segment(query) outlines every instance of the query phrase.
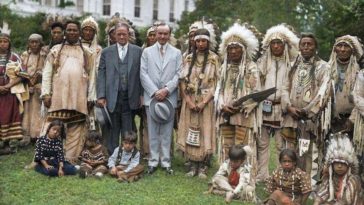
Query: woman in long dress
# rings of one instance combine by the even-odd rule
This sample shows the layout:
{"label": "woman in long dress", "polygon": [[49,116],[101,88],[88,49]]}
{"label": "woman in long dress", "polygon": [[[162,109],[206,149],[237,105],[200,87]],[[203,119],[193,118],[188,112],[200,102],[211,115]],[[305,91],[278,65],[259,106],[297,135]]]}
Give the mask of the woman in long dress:
{"label": "woman in long dress", "polygon": [[208,30],[204,29],[197,29],[194,38],[196,48],[193,53],[189,55],[185,58],[184,67],[181,77],[182,107],[178,131],[177,146],[185,153],[185,157],[190,161],[190,169],[187,175],[191,177],[197,175],[201,178],[206,178],[207,168],[206,164],[215,150],[216,141],[215,138],[215,112],[213,98],[218,78],[218,70],[220,66],[219,57],[214,53],[209,50],[210,38],[210,34]]}
{"label": "woman in long dress", "polygon": [[30,95],[30,99],[24,103],[24,112],[22,125],[24,132],[24,141],[29,144],[30,138],[34,139],[38,137],[40,133],[42,126],[43,120],[41,116],[41,102],[40,98],[41,90],[41,86],[42,72],[44,65],[47,53],[42,49],[43,44],[44,45],[42,36],[38,34],[31,34],[28,39],[28,49],[21,55],[21,59],[24,67],[27,71],[29,76],[28,85]]}

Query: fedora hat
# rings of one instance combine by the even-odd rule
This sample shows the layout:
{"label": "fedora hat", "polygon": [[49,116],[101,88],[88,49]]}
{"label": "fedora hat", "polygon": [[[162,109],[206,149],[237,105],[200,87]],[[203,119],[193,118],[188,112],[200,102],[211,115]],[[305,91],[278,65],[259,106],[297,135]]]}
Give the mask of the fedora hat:
{"label": "fedora hat", "polygon": [[150,114],[152,118],[156,121],[160,123],[165,123],[170,121],[174,119],[174,108],[171,102],[167,99],[163,101],[159,101],[154,98],[153,98],[150,104]]}
{"label": "fedora hat", "polygon": [[95,113],[97,122],[101,125],[107,125],[107,126],[111,127],[113,126],[111,120],[109,113],[106,106],[102,107],[95,106]]}

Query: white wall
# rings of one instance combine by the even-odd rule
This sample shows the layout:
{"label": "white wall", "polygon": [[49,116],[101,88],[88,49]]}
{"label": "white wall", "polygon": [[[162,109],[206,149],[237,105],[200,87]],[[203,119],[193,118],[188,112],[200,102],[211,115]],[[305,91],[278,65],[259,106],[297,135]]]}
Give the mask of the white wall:
{"label": "white wall", "polygon": [[[15,4],[10,0],[0,0],[1,5],[5,4],[9,5],[9,8],[18,14],[26,16],[39,12],[67,15],[81,15],[85,13],[91,13],[96,19],[108,19],[117,12],[119,12],[121,16],[125,17],[133,22],[137,26],[150,26],[154,22],[153,17],[153,0],[140,0],[141,6],[140,17],[134,17],[134,4],[135,0],[111,0],[111,11],[110,16],[103,16],[103,0],[83,0],[83,11],[78,11],[77,6],[69,7],[62,9],[55,6],[59,3],[59,0],[40,0],[38,3],[31,0],[16,0]],[[169,22],[170,4],[171,0],[159,0],[158,5],[158,19],[167,23],[174,27],[176,26],[176,22],[180,19],[181,15],[185,8],[185,0],[174,0],[175,5],[174,8],[174,14],[175,22]],[[194,0],[189,0],[188,6],[188,10],[191,11],[195,8]],[[53,6],[45,6],[46,2],[50,2]],[[67,0],[73,2],[77,5],[77,0]]]}

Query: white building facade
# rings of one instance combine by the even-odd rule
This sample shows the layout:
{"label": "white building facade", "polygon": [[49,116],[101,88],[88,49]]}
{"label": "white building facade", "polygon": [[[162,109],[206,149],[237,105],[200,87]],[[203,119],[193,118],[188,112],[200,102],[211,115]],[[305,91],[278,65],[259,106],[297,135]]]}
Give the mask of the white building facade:
{"label": "white building facade", "polygon": [[0,0],[0,5],[7,5],[11,10],[17,14],[24,16],[29,16],[34,14],[38,12],[54,14],[69,15],[73,15],[78,16],[82,14],[73,6],[69,7],[67,7],[64,9],[58,7],[60,1],[58,0],[40,0],[36,1],[28,0]]}
{"label": "white building facade", "polygon": [[185,11],[189,12],[195,9],[195,0],[65,0],[73,3],[73,6],[68,6],[64,8],[59,7],[61,0],[40,0],[36,1],[32,0],[15,0],[15,4],[13,0],[0,0],[0,5],[8,5],[10,9],[18,14],[26,16],[39,12],[55,14],[79,16],[85,14],[90,14],[98,19],[108,19],[117,12],[122,16],[132,21],[134,25],[141,27],[149,26],[158,20],[163,21],[172,26],[175,27],[178,20],[180,20],[182,13]]}

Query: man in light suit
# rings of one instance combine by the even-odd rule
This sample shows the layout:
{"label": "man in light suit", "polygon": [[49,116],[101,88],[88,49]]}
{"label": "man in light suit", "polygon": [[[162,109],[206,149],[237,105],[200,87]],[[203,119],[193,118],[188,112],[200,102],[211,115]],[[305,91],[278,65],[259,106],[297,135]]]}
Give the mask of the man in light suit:
{"label": "man in light suit", "polygon": [[[153,99],[162,102],[168,100],[176,109],[177,103],[177,88],[180,71],[182,64],[182,56],[180,51],[168,43],[169,37],[170,39],[171,30],[169,26],[165,24],[161,24],[156,29],[157,35],[156,33],[157,42],[152,46],[145,49],[144,50],[142,55],[140,76],[142,85],[144,89],[144,105],[146,105],[148,128],[150,155],[147,173],[152,174],[154,173],[160,161],[162,167],[166,170],[167,174],[173,174],[173,170],[171,168],[171,161],[170,154],[172,134],[173,124],[173,119],[165,123],[160,123],[151,117],[151,108],[149,107]],[[174,108],[171,111],[174,116]]]}
{"label": "man in light suit", "polygon": [[140,81],[140,60],[142,52],[142,48],[128,43],[129,35],[129,25],[122,23],[118,23],[115,28],[117,43],[102,50],[97,79],[97,104],[101,107],[107,106],[108,112],[109,110],[112,124],[111,129],[104,129],[106,139],[105,143],[110,154],[119,144],[119,135],[132,130],[133,117],[132,110],[140,109],[141,105],[142,88]]}

